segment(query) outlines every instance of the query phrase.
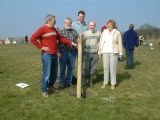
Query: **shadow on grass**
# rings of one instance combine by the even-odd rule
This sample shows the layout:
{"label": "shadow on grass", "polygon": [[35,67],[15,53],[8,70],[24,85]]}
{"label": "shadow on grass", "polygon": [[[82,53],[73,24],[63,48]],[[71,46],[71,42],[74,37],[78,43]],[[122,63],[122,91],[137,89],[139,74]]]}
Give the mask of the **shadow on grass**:
{"label": "shadow on grass", "polygon": [[[119,84],[125,80],[129,80],[131,78],[131,74],[130,74],[126,71],[122,73],[118,73],[117,76],[117,83]],[[96,79],[94,79],[93,83],[95,84],[101,82],[103,82],[104,78],[103,77],[103,73],[99,73],[98,75],[97,73]]]}
{"label": "shadow on grass", "polygon": [[126,71],[122,73],[118,73],[117,76],[117,83],[119,84],[125,80],[129,80],[131,78],[131,74],[130,74]]}
{"label": "shadow on grass", "polygon": [[0,71],[0,74],[3,74],[5,72]]}
{"label": "shadow on grass", "polygon": [[93,84],[100,83],[98,82],[103,82],[103,73],[98,73],[97,75],[96,73],[96,77],[93,81]]}
{"label": "shadow on grass", "polygon": [[138,61],[137,61],[134,63],[135,67],[141,65],[142,63]]}
{"label": "shadow on grass", "polygon": [[0,74],[3,74],[5,72],[1,71],[2,70],[1,67],[1,64],[0,67],[1,70],[0,69]]}

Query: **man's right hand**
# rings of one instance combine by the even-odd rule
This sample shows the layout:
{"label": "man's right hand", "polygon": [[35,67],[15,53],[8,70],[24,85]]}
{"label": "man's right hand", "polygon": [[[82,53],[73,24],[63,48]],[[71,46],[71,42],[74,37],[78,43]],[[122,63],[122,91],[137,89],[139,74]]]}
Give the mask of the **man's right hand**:
{"label": "man's right hand", "polygon": [[72,42],[72,46],[75,47],[77,47],[77,44]]}
{"label": "man's right hand", "polygon": [[49,52],[50,48],[48,47],[42,47],[41,49],[46,52]]}

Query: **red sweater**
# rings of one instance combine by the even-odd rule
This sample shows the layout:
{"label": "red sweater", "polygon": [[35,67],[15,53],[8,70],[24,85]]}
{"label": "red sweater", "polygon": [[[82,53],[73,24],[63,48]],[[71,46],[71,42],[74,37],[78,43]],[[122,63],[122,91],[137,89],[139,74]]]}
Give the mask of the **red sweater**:
{"label": "red sweater", "polygon": [[57,40],[61,41],[61,42],[66,44],[70,46],[71,46],[72,42],[69,40],[61,36],[55,28],[52,28],[45,25],[44,25],[41,27],[31,36],[30,41],[30,42],[34,44],[34,46],[38,48],[39,49],[41,49],[43,47],[48,47],[50,48],[49,52],[46,53],[50,54],[56,54],[57,52]]}

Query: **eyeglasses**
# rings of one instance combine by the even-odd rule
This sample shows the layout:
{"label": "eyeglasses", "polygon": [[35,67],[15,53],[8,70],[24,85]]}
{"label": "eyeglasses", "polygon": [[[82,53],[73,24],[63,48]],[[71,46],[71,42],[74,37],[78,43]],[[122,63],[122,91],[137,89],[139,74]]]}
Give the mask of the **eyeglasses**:
{"label": "eyeglasses", "polygon": [[96,26],[94,25],[88,25],[91,26]]}

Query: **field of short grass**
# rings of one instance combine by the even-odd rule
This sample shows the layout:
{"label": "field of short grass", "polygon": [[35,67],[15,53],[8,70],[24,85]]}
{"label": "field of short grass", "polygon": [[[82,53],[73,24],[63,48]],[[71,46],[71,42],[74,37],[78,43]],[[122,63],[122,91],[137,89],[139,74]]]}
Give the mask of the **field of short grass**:
{"label": "field of short grass", "polygon": [[[119,62],[118,69],[118,73],[117,77],[118,85],[115,90],[111,90],[110,86],[105,89],[100,88],[102,84],[103,80],[103,74],[102,61],[99,61],[97,69],[96,79],[94,81],[94,85],[92,88],[88,88],[87,92],[91,94],[85,99],[79,99],[69,94],[76,92],[76,86],[63,90],[62,90],[55,94],[53,94],[47,99],[42,97],[40,91],[41,67],[40,51],[34,48],[32,45],[28,44],[29,45],[4,45],[0,46],[0,120],[160,120],[160,45],[154,45],[154,50],[152,50],[147,46],[142,46],[135,50],[135,62],[136,66],[135,69],[126,71],[124,68],[125,64],[125,61]],[[31,86],[25,89],[20,89],[14,85],[20,82],[28,83]]]}

